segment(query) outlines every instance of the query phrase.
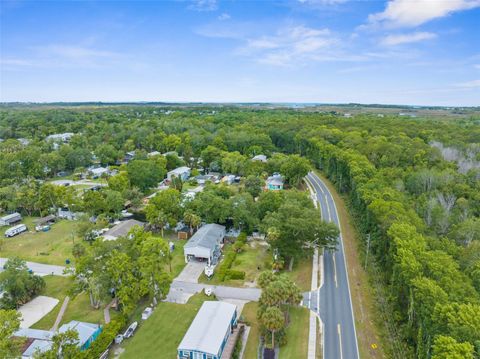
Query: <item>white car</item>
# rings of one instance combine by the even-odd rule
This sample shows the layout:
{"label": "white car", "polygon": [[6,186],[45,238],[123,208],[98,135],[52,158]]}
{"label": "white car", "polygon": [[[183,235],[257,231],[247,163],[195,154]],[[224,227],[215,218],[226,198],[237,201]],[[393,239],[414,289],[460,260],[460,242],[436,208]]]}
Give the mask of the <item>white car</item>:
{"label": "white car", "polygon": [[142,320],[145,320],[149,318],[153,312],[153,309],[150,307],[148,307],[143,311],[141,316]]}

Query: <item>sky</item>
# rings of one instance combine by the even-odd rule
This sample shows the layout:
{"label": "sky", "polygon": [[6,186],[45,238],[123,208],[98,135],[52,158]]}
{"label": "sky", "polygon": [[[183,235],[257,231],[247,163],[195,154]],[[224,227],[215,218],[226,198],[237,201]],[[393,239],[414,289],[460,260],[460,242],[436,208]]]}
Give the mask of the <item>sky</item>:
{"label": "sky", "polygon": [[364,1],[335,0],[233,1],[198,0],[156,1],[45,1],[0,0],[0,102],[102,101],[107,102],[138,101],[194,102],[269,102],[368,103],[416,105],[480,106],[480,0],[386,0]]}

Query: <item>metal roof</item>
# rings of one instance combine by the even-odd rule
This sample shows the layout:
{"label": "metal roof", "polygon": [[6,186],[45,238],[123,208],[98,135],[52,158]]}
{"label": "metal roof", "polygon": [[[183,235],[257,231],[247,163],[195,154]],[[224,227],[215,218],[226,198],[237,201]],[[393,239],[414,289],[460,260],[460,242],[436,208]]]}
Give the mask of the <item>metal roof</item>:
{"label": "metal roof", "polygon": [[202,305],[177,349],[180,350],[188,350],[201,352],[217,356],[223,341],[236,310],[236,306],[230,303],[215,301],[205,301]]}
{"label": "metal roof", "polygon": [[186,172],[190,171],[190,168],[186,166],[182,166],[174,169],[168,172],[168,174],[178,174],[176,175],[182,174]]}
{"label": "metal roof", "polygon": [[92,336],[99,328],[100,326],[97,324],[75,321],[73,320],[68,323],[61,326],[59,330],[60,333],[63,333],[70,329],[74,330],[78,332],[79,342],[79,346],[83,346]]}
{"label": "metal roof", "polygon": [[104,239],[109,240],[113,240],[119,237],[126,236],[132,227],[136,225],[143,227],[145,223],[132,219],[124,221],[123,221],[113,227],[103,234]]}
{"label": "metal roof", "polygon": [[224,235],[225,230],[225,226],[217,224],[206,224],[199,229],[189,240],[185,245],[184,248],[188,248],[201,247],[206,248],[212,250],[219,244],[222,239]]}
{"label": "metal roof", "polygon": [[8,215],[6,215],[0,218],[0,220],[6,221],[20,217],[21,219],[21,217],[20,213],[16,212]]}

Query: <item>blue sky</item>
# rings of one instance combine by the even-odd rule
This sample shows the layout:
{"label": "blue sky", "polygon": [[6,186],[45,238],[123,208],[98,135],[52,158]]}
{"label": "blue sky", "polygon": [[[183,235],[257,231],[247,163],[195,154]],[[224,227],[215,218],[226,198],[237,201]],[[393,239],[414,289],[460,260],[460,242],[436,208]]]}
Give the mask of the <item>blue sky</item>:
{"label": "blue sky", "polygon": [[0,12],[0,101],[202,101],[225,102],[316,102],[343,103],[349,102],[424,105],[480,105],[480,0],[399,0],[357,1],[339,0],[233,1],[225,2],[210,0],[184,1],[9,1],[2,0]]}

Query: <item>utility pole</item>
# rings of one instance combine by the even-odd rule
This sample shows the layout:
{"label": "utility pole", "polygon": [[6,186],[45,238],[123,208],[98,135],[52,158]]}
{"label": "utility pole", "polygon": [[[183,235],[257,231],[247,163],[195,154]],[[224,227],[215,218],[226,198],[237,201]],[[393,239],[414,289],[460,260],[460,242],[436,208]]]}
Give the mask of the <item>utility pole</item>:
{"label": "utility pole", "polygon": [[371,233],[367,234],[367,246],[365,262],[365,269],[367,268],[368,258],[370,246],[370,234]]}

